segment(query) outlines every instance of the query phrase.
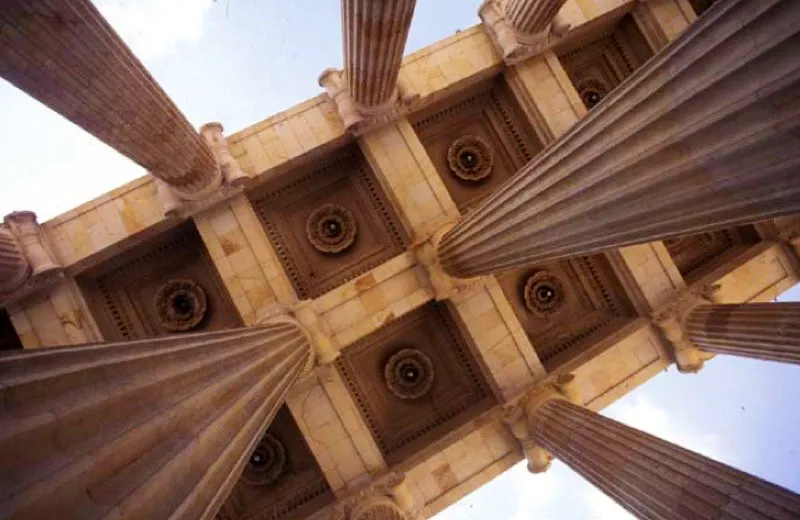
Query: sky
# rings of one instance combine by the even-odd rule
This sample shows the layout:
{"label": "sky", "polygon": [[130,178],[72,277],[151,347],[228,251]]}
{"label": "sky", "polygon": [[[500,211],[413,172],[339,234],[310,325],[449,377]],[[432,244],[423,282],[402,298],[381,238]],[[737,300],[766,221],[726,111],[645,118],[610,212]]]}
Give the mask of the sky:
{"label": "sky", "polygon": [[[320,93],[316,77],[327,67],[342,67],[340,14],[338,0],[94,0],[97,5],[195,127],[219,120],[230,134]],[[800,436],[800,367],[721,356],[709,362],[698,374],[686,375],[669,368],[601,413],[800,493],[798,440]],[[144,174],[142,169],[8,84],[0,80],[0,160],[3,183],[0,193],[0,216],[15,210],[35,210],[42,222]],[[622,509],[557,460],[546,474],[530,475],[522,463],[434,517],[438,520],[506,519],[513,520],[612,520],[630,518]],[[477,8],[481,0],[418,0],[406,54],[478,23]],[[783,295],[794,302],[800,300],[800,285]]]}

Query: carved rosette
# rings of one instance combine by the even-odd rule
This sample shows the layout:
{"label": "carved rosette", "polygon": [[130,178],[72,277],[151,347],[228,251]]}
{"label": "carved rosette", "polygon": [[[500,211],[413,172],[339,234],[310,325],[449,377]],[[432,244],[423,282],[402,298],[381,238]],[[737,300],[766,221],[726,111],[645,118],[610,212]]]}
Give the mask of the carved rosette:
{"label": "carved rosette", "polygon": [[308,218],[306,224],[306,230],[307,238],[314,248],[323,253],[336,254],[346,250],[353,245],[357,234],[357,226],[353,213],[342,205],[330,203],[322,206],[314,211]]}
{"label": "carved rosette", "polygon": [[190,330],[198,326],[205,316],[207,311],[207,298],[205,292],[199,284],[189,279],[175,279],[165,282],[157,291],[153,300],[153,304],[156,310],[160,326],[171,332],[182,332]]}
{"label": "carved rosette", "polygon": [[563,285],[559,279],[551,273],[547,271],[540,271],[533,274],[527,279],[523,292],[523,299],[527,310],[532,313],[545,316],[557,312],[563,305],[565,301],[565,297]]}
{"label": "carved rosette", "polygon": [[434,371],[432,362],[429,356],[419,350],[407,348],[396,353],[389,359],[384,368],[384,376],[387,387],[396,397],[406,400],[416,399],[428,393],[434,381]]}
{"label": "carved rosette", "polygon": [[287,459],[285,447],[279,440],[267,432],[262,438],[253,451],[247,464],[242,474],[242,480],[247,484],[253,486],[262,486],[274,483],[285,471]]}
{"label": "carved rosette", "polygon": [[604,98],[605,98],[609,90],[605,83],[594,79],[587,79],[579,84],[577,89],[582,101],[588,110],[596,105]]}
{"label": "carved rosette", "polygon": [[476,182],[486,178],[491,174],[494,161],[493,151],[489,143],[481,137],[470,135],[466,135],[453,142],[447,151],[447,159],[450,170],[458,177],[464,180]]}

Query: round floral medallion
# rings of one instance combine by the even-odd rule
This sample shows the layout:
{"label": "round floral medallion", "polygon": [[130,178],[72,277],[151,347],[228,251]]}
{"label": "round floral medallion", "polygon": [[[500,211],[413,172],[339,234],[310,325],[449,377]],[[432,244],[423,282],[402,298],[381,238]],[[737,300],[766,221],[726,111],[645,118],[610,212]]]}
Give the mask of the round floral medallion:
{"label": "round floral medallion", "polygon": [[579,85],[578,92],[587,109],[591,109],[601,101],[605,97],[608,92],[608,90],[603,83],[593,79],[589,79],[584,81]]}
{"label": "round floral medallion", "polygon": [[159,287],[154,297],[153,303],[156,310],[160,325],[167,330],[174,332],[181,332],[193,329],[201,322],[207,311],[207,300],[205,292],[199,284],[189,279],[174,279],[168,281]]}
{"label": "round floral medallion", "polygon": [[564,295],[563,286],[559,279],[548,272],[540,271],[532,275],[527,279],[523,293],[524,302],[526,307],[529,312],[541,314],[550,314],[555,312],[564,304]]}
{"label": "round floral medallion", "polygon": [[306,223],[306,231],[308,239],[315,249],[321,252],[333,254],[344,251],[354,243],[357,232],[357,227],[353,214],[346,208],[338,204],[328,203],[313,211]]}
{"label": "round floral medallion", "polygon": [[279,440],[267,432],[262,438],[253,451],[247,464],[242,474],[242,478],[246,484],[256,486],[267,485],[276,481],[284,471],[287,461],[285,448]]}
{"label": "round floral medallion", "polygon": [[460,178],[469,181],[479,181],[489,176],[492,170],[494,159],[492,149],[488,142],[480,137],[472,135],[466,135],[453,142],[449,148],[447,154],[448,166],[453,173]]}
{"label": "round floral medallion", "polygon": [[394,395],[401,399],[415,399],[421,397],[429,391],[434,380],[433,364],[429,356],[416,349],[405,348],[397,352],[389,359],[384,368],[384,376],[387,387]]}

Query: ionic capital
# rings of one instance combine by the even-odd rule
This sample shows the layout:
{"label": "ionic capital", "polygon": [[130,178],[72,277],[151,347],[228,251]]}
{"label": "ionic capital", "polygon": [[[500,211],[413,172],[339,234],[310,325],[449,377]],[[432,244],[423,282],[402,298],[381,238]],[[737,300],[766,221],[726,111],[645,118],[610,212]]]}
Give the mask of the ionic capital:
{"label": "ionic capital", "polygon": [[392,472],[369,485],[365,488],[343,499],[334,508],[333,512],[329,516],[329,520],[423,520],[424,517],[419,509],[415,507],[413,497],[407,486],[405,474]]}
{"label": "ionic capital", "polygon": [[311,305],[311,300],[304,300],[296,304],[289,312],[292,317],[299,322],[309,336],[316,358],[316,362],[318,366],[330,366],[340,355],[339,349],[326,331],[325,325],[321,319],[313,309]]}
{"label": "ionic capital", "polygon": [[559,40],[569,31],[570,27],[559,14],[556,14],[551,23],[543,30],[533,34],[527,34],[516,29],[506,15],[504,3],[497,0],[486,0],[479,8],[478,13],[490,37],[507,65],[514,65],[530,57],[539,53]]}
{"label": "ionic capital", "polygon": [[354,101],[347,89],[347,84],[344,71],[332,68],[323,71],[318,80],[319,85],[326,89],[329,97],[335,105],[346,129],[357,136],[390,123],[410,112],[419,96],[415,94],[408,94],[399,82],[389,102],[376,106],[363,106]]}
{"label": "ionic capital", "polygon": [[426,270],[430,284],[434,291],[436,300],[446,300],[458,295],[465,295],[485,285],[487,276],[482,276],[471,278],[455,278],[446,273],[442,268],[437,253],[439,241],[456,223],[452,222],[443,226],[428,239],[415,247],[414,252],[417,260]]}
{"label": "ionic capital", "polygon": [[258,325],[282,324],[288,324],[302,331],[311,347],[311,355],[303,373],[315,372],[316,368],[329,366],[340,356],[339,352],[325,333],[321,330],[317,316],[310,307],[310,301],[303,301],[291,307],[275,302],[265,307],[262,311],[257,321]]}
{"label": "ionic capital", "polygon": [[185,217],[193,215],[207,208],[240,192],[249,179],[230,152],[227,140],[223,133],[224,129],[221,123],[211,122],[202,126],[199,131],[199,135],[212,153],[215,163],[215,168],[213,180],[206,188],[193,194],[189,197],[184,195],[166,182],[156,177],[157,196],[167,216],[174,216]]}
{"label": "ionic capital", "polygon": [[700,305],[713,302],[713,294],[717,288],[716,286],[703,286],[703,287],[687,289],[678,294],[674,300],[652,313],[652,319],[672,346],[676,364],[681,373],[695,373],[703,367],[703,360],[700,352],[687,336],[686,331],[686,322],[690,313]]}
{"label": "ionic capital", "polygon": [[3,278],[0,282],[0,306],[4,306],[51,285],[63,277],[63,269],[54,259],[45,244],[45,238],[34,212],[27,211],[17,211],[6,216],[0,228],[0,266],[2,270]]}
{"label": "ionic capital", "polygon": [[528,463],[527,468],[530,473],[541,473],[549,469],[553,456],[533,439],[533,434],[537,421],[537,412],[541,407],[554,400],[565,400],[580,404],[580,395],[573,375],[565,374],[558,377],[555,382],[535,387],[505,407],[503,419],[514,437],[518,440]]}

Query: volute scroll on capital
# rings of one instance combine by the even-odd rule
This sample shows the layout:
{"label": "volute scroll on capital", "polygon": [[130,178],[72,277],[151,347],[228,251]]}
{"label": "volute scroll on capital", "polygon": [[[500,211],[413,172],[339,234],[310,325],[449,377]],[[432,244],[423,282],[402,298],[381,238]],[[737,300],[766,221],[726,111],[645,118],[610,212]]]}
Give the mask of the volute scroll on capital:
{"label": "volute scroll on capital", "polygon": [[424,516],[419,508],[415,507],[413,497],[405,482],[405,474],[391,472],[368,486],[343,499],[336,505],[327,517],[327,520],[424,520]]}
{"label": "volute scroll on capital", "polygon": [[702,304],[714,303],[713,296],[720,286],[712,285],[706,285],[683,290],[671,301],[659,309],[653,312],[651,316],[653,321],[659,328],[664,336],[672,346],[675,359],[678,370],[683,373],[696,373],[703,367],[704,361],[700,352],[686,335],[686,322],[692,311]]}
{"label": "volute scroll on capital", "polygon": [[200,127],[199,133],[215,159],[216,165],[214,180],[204,190],[192,194],[191,199],[171,187],[168,183],[155,176],[154,180],[157,191],[157,197],[163,208],[165,215],[169,217],[186,217],[194,215],[199,212],[242,192],[249,179],[230,152],[227,140],[224,136],[222,123],[217,122],[210,122]]}
{"label": "volute scroll on capital", "polygon": [[417,261],[424,266],[431,286],[435,293],[435,299],[439,301],[449,299],[457,295],[465,295],[485,285],[487,277],[481,276],[465,279],[452,277],[442,268],[437,254],[439,243],[445,234],[455,226],[455,222],[451,222],[444,225],[432,235],[429,239],[414,247],[414,251]]}
{"label": "volute scroll on capital", "polygon": [[419,98],[419,94],[412,94],[409,88],[402,85],[399,77],[395,90],[389,102],[378,106],[361,106],[352,98],[347,90],[345,71],[333,68],[327,68],[320,74],[318,81],[319,85],[325,89],[329,97],[336,107],[338,113],[346,129],[356,136],[360,136],[370,131],[390,123],[409,113],[414,109]]}
{"label": "volute scroll on capital", "polygon": [[3,258],[0,258],[0,306],[5,306],[52,285],[64,277],[64,271],[49,250],[46,237],[37,220],[36,214],[29,211],[15,211],[5,216],[0,228],[0,250]]}
{"label": "volute scroll on capital", "polygon": [[526,459],[528,471],[535,474],[547,471],[551,464],[553,457],[549,452],[535,441],[534,437],[537,422],[536,413],[541,407],[554,400],[563,400],[580,404],[580,395],[573,374],[562,374],[553,382],[537,386],[526,392],[504,408],[503,420],[509,428],[512,434],[519,442]]}
{"label": "volute scroll on capital", "polygon": [[303,314],[308,306],[309,301],[302,301],[293,306],[289,306],[276,302],[265,307],[258,319],[258,323],[262,325],[273,323],[288,323],[302,330],[310,345],[312,354],[305,372],[312,372],[315,368],[329,366],[338,358],[339,352],[331,343],[330,339],[316,327],[306,323]]}

